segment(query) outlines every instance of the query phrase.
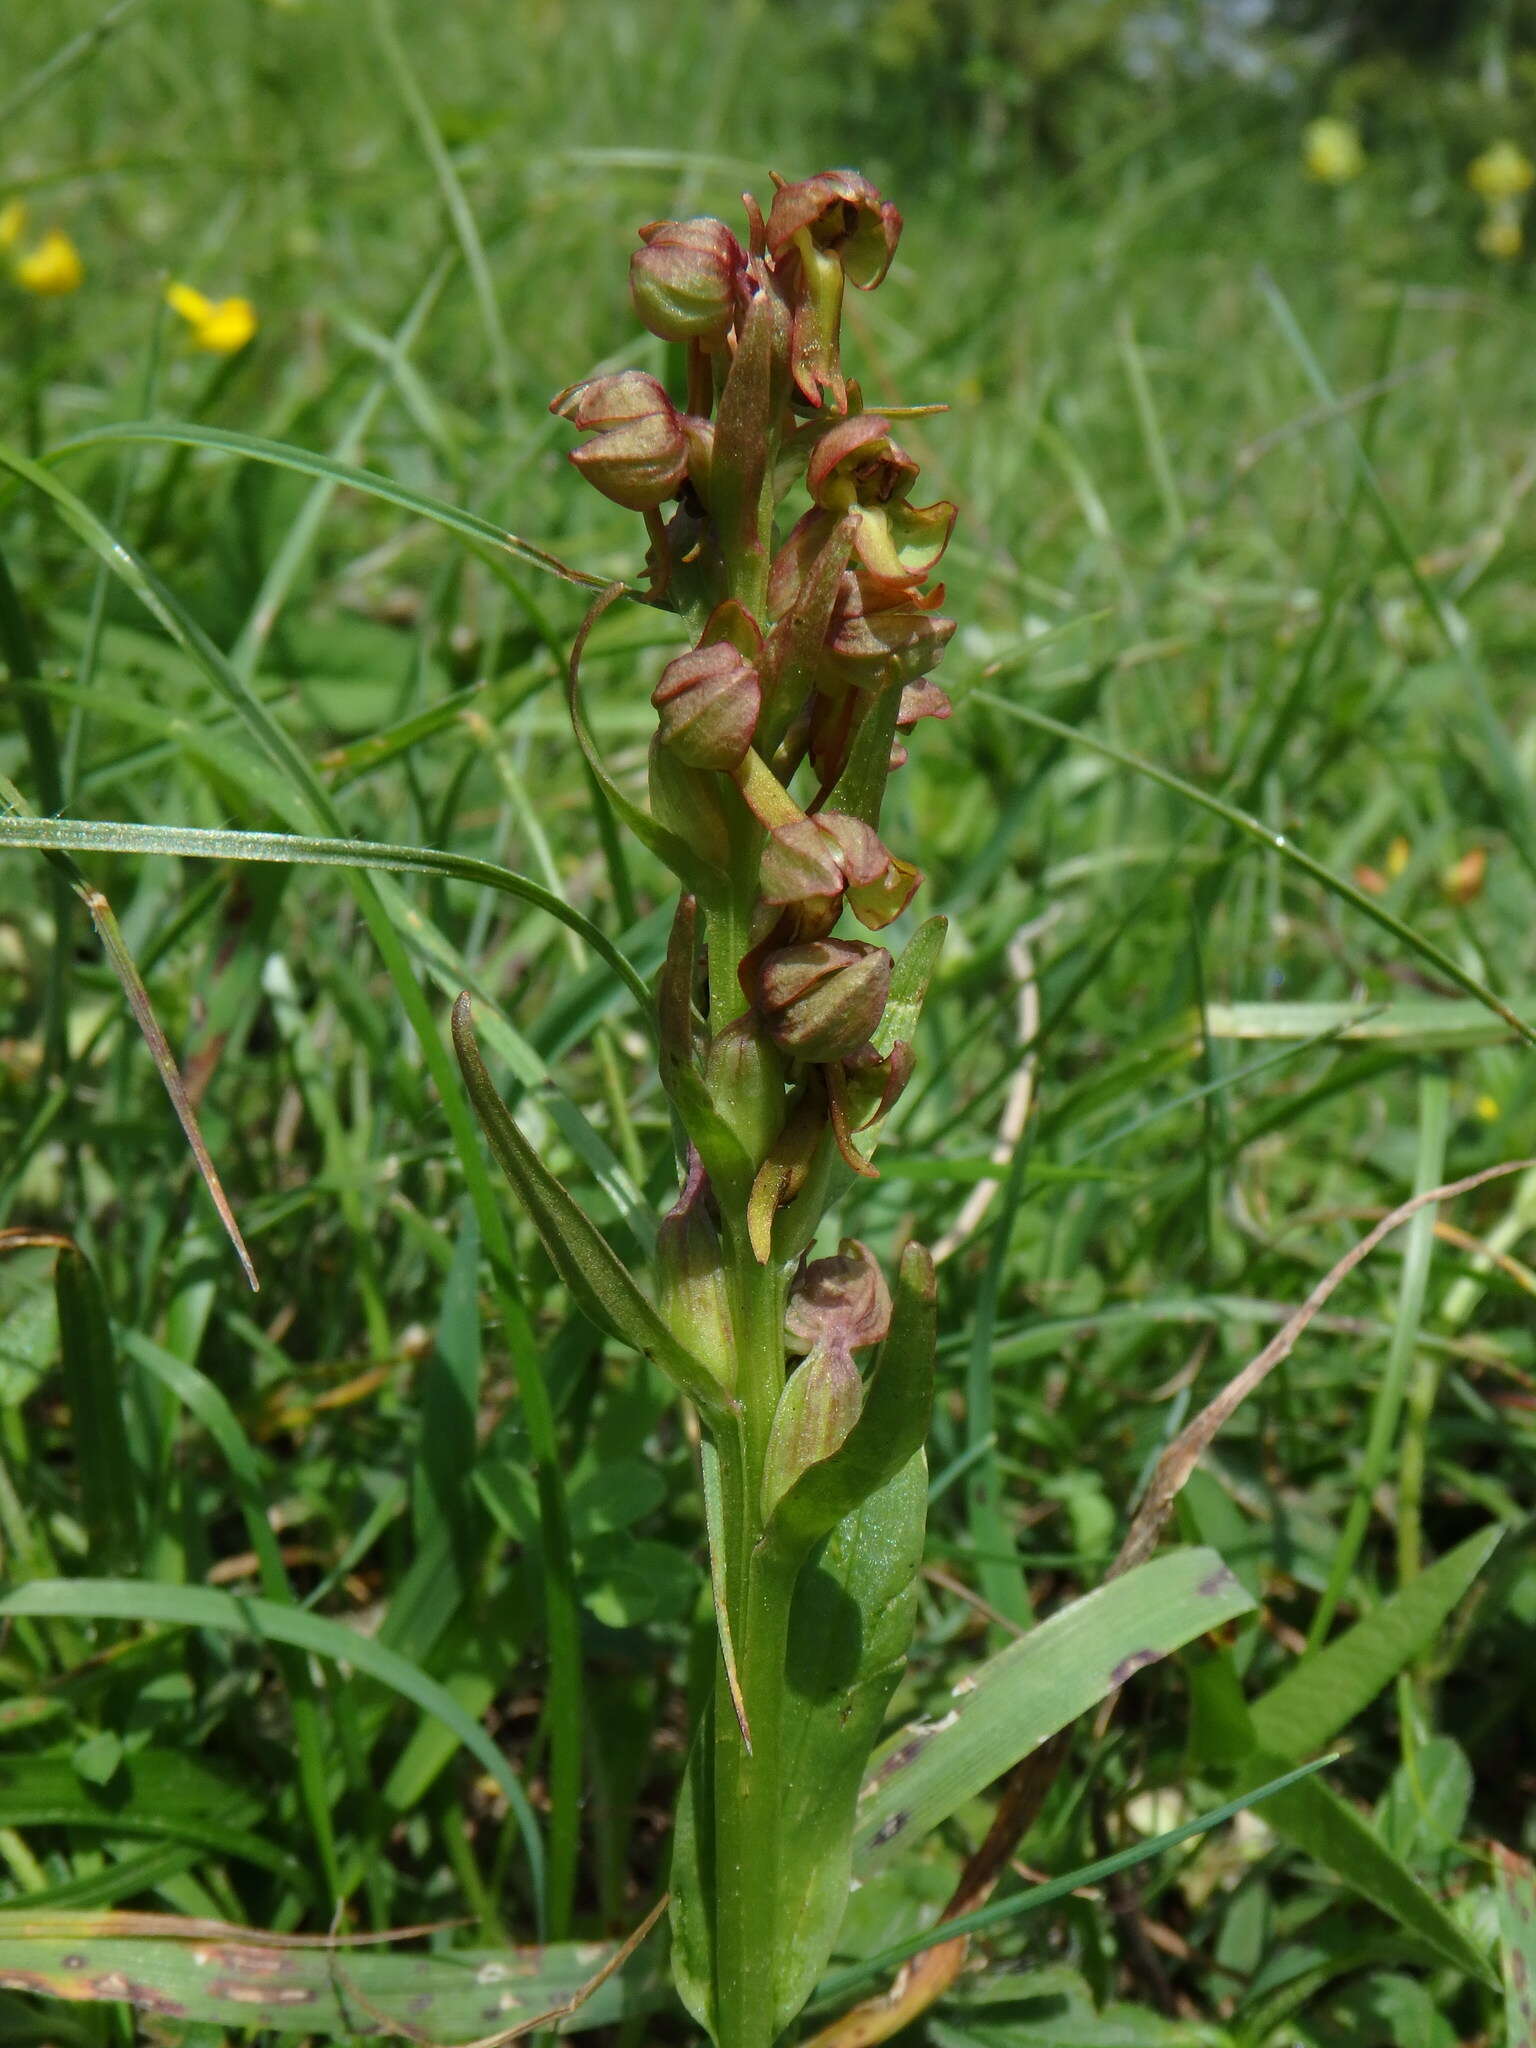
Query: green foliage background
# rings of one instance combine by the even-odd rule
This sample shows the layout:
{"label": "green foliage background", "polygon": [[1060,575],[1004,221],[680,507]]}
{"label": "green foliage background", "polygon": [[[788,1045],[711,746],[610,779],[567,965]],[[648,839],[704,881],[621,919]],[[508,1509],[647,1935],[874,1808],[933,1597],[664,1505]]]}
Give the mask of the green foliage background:
{"label": "green foliage background", "polygon": [[[834,162],[857,162],[908,216],[898,264],[850,339],[869,397],[950,404],[908,439],[963,521],[948,560],[953,720],[925,730],[894,790],[901,831],[954,925],[913,1088],[846,1226],[880,1247],[943,1236],[980,1182],[1033,1040],[1033,1110],[1011,1179],[943,1269],[937,1492],[909,1714],[999,1635],[964,1589],[1020,1620],[1097,1581],[1154,1454],[1378,1215],[1423,1185],[1536,1151],[1530,1051],[1450,983],[1421,940],[1528,1016],[1536,1012],[1530,269],[1479,259],[1466,160],[1503,133],[1534,149],[1532,53],[1518,11],[1475,12],[1432,68],[1389,39],[1276,24],[1257,80],[1202,62],[1199,37],[1149,76],[1126,65],[1120,8],[461,0],[397,5],[398,65],[368,5],[61,1],[0,20],[0,192],[74,237],[87,275],[70,299],[0,298],[3,439],[32,456],[126,419],[190,420],[331,453],[485,516],[599,576],[636,572],[632,522],[581,489],[546,401],[599,363],[663,366],[624,294],[634,227]],[[255,1589],[253,1519],[275,1531],[293,1596],[410,1659],[486,1725],[539,1802],[547,1763],[545,1581],[526,1421],[439,1099],[345,882],[323,871],[81,854],[114,906],[184,1070],[264,1283],[248,1296],[83,911],[60,949],[37,856],[8,849],[0,914],[0,1221],[72,1236],[96,1274],[112,1337],[61,1372],[52,1247],[10,1246],[0,1267],[0,1522],[6,1581],[87,1573]],[[1490,1520],[1509,1531],[1475,1604],[1355,1726],[1333,1781],[1480,1935],[1491,1923],[1484,1837],[1530,1852],[1532,1347],[1529,1180],[1515,1176],[1378,1253],[1219,1442],[1180,1510],[1265,1599],[1235,1658],[1252,1691],[1276,1680],[1307,1635],[1356,1500],[1364,1539],[1340,1591],[1349,1618]],[[555,887],[650,973],[665,930],[660,870],[598,829],[558,686],[580,594],[365,495],[201,450],[94,442],[54,470],[149,561],[318,768],[351,835],[497,859]],[[314,1669],[307,1749],[293,1722],[306,1673],[229,1637],[26,1621],[0,1647],[0,1878],[9,1904],[127,1904],[323,1930],[338,1883],[359,1926],[473,1915],[488,1942],[532,1933],[515,1813],[446,1735],[365,1676]],[[580,1910],[588,1930],[626,1926],[659,1879],[687,1700],[708,1656],[694,1467],[672,1403],[574,1318],[521,1224],[521,1288],[566,1452],[587,1695]],[[1259,1827],[1102,1904],[1079,1899],[996,1940],[997,1969],[927,2023],[931,2042],[1233,2039],[1276,1986],[1390,1927]],[[38,644],[70,817],[287,830],[286,802],[207,683],[34,491],[0,485],[0,546]],[[667,1121],[628,994],[552,919],[448,879],[406,878],[399,925],[439,1022],[462,981],[506,1021],[494,1053],[526,1091],[518,1113],[636,1264],[673,1180]],[[1112,1734],[1087,1731],[1023,1858],[1057,1873],[1131,1837],[1152,1792],[1198,1804],[1187,1659],[1137,1681]],[[1449,2042],[1501,2024],[1487,1992],[1410,1945],[1318,1980],[1288,2040]],[[593,719],[613,769],[636,789],[667,620],[640,615],[605,627],[591,661]],[[870,1953],[945,1895],[984,1812],[855,1899],[848,1953]],[[1409,928],[1394,936],[1296,866],[1137,772],[1139,755],[1258,817]],[[169,276],[256,302],[259,337],[227,362],[193,352],[159,304]],[[1337,192],[1303,177],[1301,123],[1324,108],[1360,121],[1368,168]],[[131,2040],[107,2008],[36,2021],[7,1993],[8,2039]],[[223,1394],[252,1460],[240,1482],[187,1372]],[[20,719],[6,716],[0,769],[42,805]],[[1202,1029],[1206,1009],[1280,1002],[1330,1006]],[[52,1808],[22,1797],[29,1764],[72,1775]],[[1082,727],[1110,756],[1031,727],[1021,711]],[[1361,1475],[1374,1412],[1386,1466]]]}

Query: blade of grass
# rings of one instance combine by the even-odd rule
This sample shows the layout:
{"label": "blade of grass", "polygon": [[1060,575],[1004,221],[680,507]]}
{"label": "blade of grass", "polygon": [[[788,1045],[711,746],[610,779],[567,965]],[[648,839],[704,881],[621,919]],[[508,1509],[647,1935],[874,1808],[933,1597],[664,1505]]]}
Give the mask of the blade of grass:
{"label": "blade of grass", "polygon": [[982,1933],[1066,1898],[1083,1886],[1094,1884],[1134,1867],[1211,1830],[1263,1800],[1311,1776],[1338,1759],[1329,1754],[1286,1773],[1159,1836],[951,1920],[942,1921],[925,1932],[889,1946],[880,1953],[828,1976],[820,1984],[812,2010],[826,2006],[934,1945],[967,1935]]}
{"label": "blade of grass", "polygon": [[178,445],[237,455],[354,489],[431,521],[498,554],[571,583],[598,590],[607,588],[609,580],[571,568],[552,554],[521,539],[491,521],[372,471],[364,470],[310,450],[237,432],[190,423],[115,423],[56,444],[47,452],[49,466],[74,453],[109,443],[134,441]]}
{"label": "blade of grass", "polygon": [[1383,905],[1309,855],[1286,836],[1156,764],[1029,707],[996,696],[987,691],[975,691],[970,698],[1068,744],[1077,744],[1122,768],[1139,774],[1211,813],[1255,843],[1275,853],[1383,929],[1502,1020],[1525,1041],[1536,1046],[1536,1026],[1526,1022],[1437,945],[1401,921]]}
{"label": "blade of grass", "polygon": [[[1431,1200],[1419,1208],[1409,1224],[1400,1277],[1392,1337],[1373,1403],[1354,1491],[1329,1569],[1327,1582],[1308,1633],[1308,1649],[1315,1651],[1323,1644],[1355,1567],[1374,1506],[1374,1497],[1391,1457],[1421,1323],[1434,1245],[1436,1206]],[[1446,1074],[1440,1068],[1425,1068],[1419,1084],[1419,1125],[1414,1194],[1421,1198],[1441,1184],[1450,1119],[1450,1090]]]}

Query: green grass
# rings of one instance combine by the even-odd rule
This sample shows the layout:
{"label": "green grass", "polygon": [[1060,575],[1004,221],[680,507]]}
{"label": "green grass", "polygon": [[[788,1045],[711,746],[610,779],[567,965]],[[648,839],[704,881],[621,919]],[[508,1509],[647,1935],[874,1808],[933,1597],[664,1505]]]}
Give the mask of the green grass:
{"label": "green grass", "polygon": [[[262,1284],[249,1294],[86,911],[36,852],[0,844],[0,1225],[0,1492],[4,1579],[134,1580],[139,1598],[16,1616],[0,1646],[0,1906],[131,1906],[318,1932],[468,1920],[480,1945],[627,1930],[661,1884],[687,1704],[709,1677],[696,1467],[665,1384],[602,1346],[491,1179],[447,1046],[448,1004],[462,986],[522,1122],[636,1267],[673,1188],[669,1129],[636,990],[666,944],[666,876],[600,813],[565,714],[560,664],[587,600],[529,548],[602,581],[639,574],[632,523],[580,486],[547,399],[601,362],[663,366],[621,288],[634,226],[834,161],[859,163],[907,213],[898,267],[850,316],[870,398],[951,404],[903,435],[963,519],[948,557],[951,721],[923,728],[888,814],[952,928],[911,1088],[844,1226],[878,1247],[942,1237],[982,1179],[1028,1051],[1032,1113],[984,1216],[944,1265],[930,1564],[904,1719],[1004,1636],[956,1585],[1020,1625],[1101,1578],[1156,1454],[1377,1217],[1412,1191],[1536,1152],[1532,637],[1528,273],[1479,260],[1453,132],[1406,116],[1342,194],[1300,177],[1296,108],[1227,90],[1105,121],[1065,166],[978,136],[808,6],[492,4],[374,7],[144,0],[69,64],[45,68],[103,9],[66,0],[0,21],[0,189],[80,244],[87,279],[69,300],[0,299],[0,551],[22,604],[4,620],[0,768],[110,905],[181,1067]],[[1021,1857],[1055,1878],[1222,1801],[1221,1670],[1260,1701],[1326,1610],[1353,1624],[1490,1523],[1509,1532],[1469,1603],[1445,1607],[1353,1720],[1328,1783],[1485,1948],[1497,1934],[1487,1837],[1529,1854],[1534,1402],[1528,1176],[1512,1175],[1387,1241],[1217,1439],[1178,1512],[1264,1599],[1224,1659],[1193,1649],[1136,1681],[1107,1731],[1084,1726]],[[1055,1908],[990,1927],[991,1973],[963,1981],[914,2042],[1089,2040],[1093,2005],[1132,2004],[1142,2041],[1501,2039],[1497,1997],[1406,1920],[1363,1903],[1328,1869],[1315,1812],[1307,1849],[1255,1822]],[[600,625],[584,667],[587,709],[608,772],[635,797],[668,618],[628,609]],[[838,1964],[845,1974],[908,1939],[987,1825],[981,1806],[856,1895]],[[159,305],[168,275],[257,303],[258,340],[228,363],[191,353]],[[120,2010],[0,2001],[7,2040],[133,2040]],[[210,1601],[209,1584],[283,1612],[271,1636],[140,1625]],[[400,871],[310,865],[350,838],[401,848]],[[26,1803],[29,1762],[72,1763],[78,1796]],[[500,1783],[466,1752],[440,1695],[500,1752]],[[306,473],[264,460],[241,436],[321,457]],[[1140,1801],[1166,1786],[1184,1803],[1153,1827]],[[225,2038],[144,2019],[144,2040]]]}

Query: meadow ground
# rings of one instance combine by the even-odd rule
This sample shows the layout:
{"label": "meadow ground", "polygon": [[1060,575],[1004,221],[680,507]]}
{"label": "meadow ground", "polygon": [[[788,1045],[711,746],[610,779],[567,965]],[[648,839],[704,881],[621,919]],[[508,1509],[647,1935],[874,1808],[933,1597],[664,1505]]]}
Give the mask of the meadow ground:
{"label": "meadow ground", "polygon": [[[314,832],[311,774],[340,835],[499,861],[550,886],[652,973],[666,936],[666,876],[597,821],[559,683],[581,595],[419,509],[212,446],[104,432],[146,418],[281,441],[475,514],[604,578],[637,572],[632,522],[580,486],[547,399],[598,364],[664,367],[622,289],[634,227],[834,162],[858,163],[907,215],[893,277],[852,316],[870,398],[949,405],[906,437],[962,520],[947,561],[953,709],[892,785],[897,820],[952,928],[913,1086],[845,1226],[883,1249],[912,1233],[946,1249],[928,1582],[904,1708],[934,1700],[959,1659],[1097,1581],[1156,1453],[1378,1217],[1420,1189],[1536,1152],[1530,1051],[1481,992],[1536,1017],[1530,272],[1479,256],[1461,142],[1421,109],[1338,191],[1302,176],[1299,105],[1224,85],[1117,107],[1098,135],[1046,153],[873,62],[832,16],[801,7],[526,4],[304,6],[70,4],[0,23],[0,194],[74,239],[85,275],[67,296],[3,289],[0,651],[11,676],[0,766],[31,811],[151,827]],[[556,920],[448,872],[357,880],[355,870],[110,849],[73,856],[110,902],[179,1062],[263,1284],[248,1293],[86,912],[36,851],[4,847],[0,1329],[0,1525],[7,1585],[61,1575],[252,1592],[361,1631],[449,1688],[547,1806],[545,1570],[527,1431],[440,1087],[451,994],[473,987],[529,1129],[638,1261],[675,1183],[666,1115],[625,986]],[[1264,1599],[1229,1660],[1257,1698],[1333,1620],[1353,1622],[1481,1529],[1506,1531],[1476,1594],[1351,1721],[1329,1782],[1476,1941],[1489,1937],[1488,1838],[1529,1852],[1533,1689],[1534,1171],[1425,1211],[1357,1270],[1210,1452],[1178,1512]],[[360,1928],[470,1917],[484,1943],[530,1936],[526,1873],[501,1791],[443,1731],[360,1671],[225,1635],[100,1621],[86,1606],[0,1643],[0,1904],[166,1910],[323,1932],[339,1896]],[[1503,2039],[1500,1999],[1431,1938],[1260,1819],[995,1935],[994,1958],[911,2037],[943,2042]],[[622,1928],[655,1888],[706,1604],[691,1453],[666,1390],[599,1346],[518,1222],[522,1282],[570,1480],[588,1756],[578,1900],[583,1931]],[[1056,1874],[1215,1802],[1222,1742],[1194,1652],[1145,1675],[1108,1729],[1086,1727],[1021,1860]],[[589,662],[592,719],[615,775],[637,793],[668,618],[636,610],[601,629]],[[942,1897],[987,1814],[978,1806],[903,1877],[860,1895],[843,1948],[869,1956]],[[99,2044],[136,2038],[121,2007],[47,2007],[4,1992],[5,2039]],[[254,303],[255,340],[220,356],[162,303],[167,279]],[[126,539],[180,609],[156,620],[109,535]],[[298,763],[290,773],[252,740],[251,703]]]}

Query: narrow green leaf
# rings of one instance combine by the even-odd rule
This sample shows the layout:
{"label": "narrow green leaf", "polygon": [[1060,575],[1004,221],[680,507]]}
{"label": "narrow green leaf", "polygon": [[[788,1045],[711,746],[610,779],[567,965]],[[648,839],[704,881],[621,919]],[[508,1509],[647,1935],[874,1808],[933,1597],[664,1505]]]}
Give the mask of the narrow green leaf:
{"label": "narrow green leaf", "polygon": [[1174,794],[1212,813],[1237,832],[1277,855],[1384,930],[1495,1015],[1519,1037],[1536,1045],[1536,1030],[1436,944],[1400,920],[1375,899],[1307,853],[1293,841],[1244,812],[1156,764],[1023,704],[977,690],[971,700],[1044,732],[1068,744],[1081,746],[1109,761],[1159,784]]}
{"label": "narrow green leaf", "polygon": [[882,1344],[857,1422],[834,1455],[806,1469],[774,1509],[765,1540],[789,1553],[802,1554],[907,1466],[926,1441],[933,1401],[937,1284],[931,1254],[915,1241],[905,1247],[899,1268],[889,1332]]}
{"label": "narrow green leaf", "polygon": [[1373,1004],[1337,1002],[1255,1002],[1207,1004],[1202,1025],[1207,1037],[1232,1040],[1297,1043],[1328,1038],[1345,1043],[1385,1043],[1406,1051],[1434,1051],[1478,1048],[1510,1042],[1513,1032],[1479,1003],[1439,998]]}
{"label": "narrow green leaf", "polygon": [[823,1980],[815,2005],[818,2010],[929,1948],[960,1936],[979,1934],[1072,1895],[1076,1891],[1151,1860],[1167,1850],[1209,1832],[1231,1818],[1305,1780],[1335,1759],[1327,1757],[1296,1768],[1159,1836],[951,1920],[939,1921],[926,1932],[898,1943]]}
{"label": "narrow green leaf", "polygon": [[1257,1746],[1268,1756],[1291,1761],[1325,1746],[1401,1672],[1423,1653],[1497,1547],[1504,1531],[1495,1524],[1468,1538],[1328,1646],[1299,1660],[1249,1709]]}
{"label": "narrow green leaf", "polygon": [[975,1670],[957,1691],[953,1707],[936,1721],[913,1724],[890,1739],[878,1752],[864,1784],[854,1849],[854,1874],[864,1880],[1139,1670],[1254,1606],[1252,1599],[1214,1552],[1199,1548],[1167,1553],[1074,1602]]}
{"label": "narrow green leaf", "polygon": [[491,1149],[574,1300],[597,1326],[650,1359],[713,1420],[723,1418],[733,1405],[709,1371],[670,1331],[604,1237],[538,1157],[496,1091],[477,1048],[468,995],[460,995],[453,1012],[453,1040],[468,1092]]}
{"label": "narrow green leaf", "polygon": [[209,1588],[81,1577],[68,1580],[36,1580],[0,1595],[0,1614],[99,1621],[136,1622],[209,1629],[236,1636],[290,1645],[365,1673],[447,1725],[500,1787],[519,1823],[536,1891],[543,1883],[543,1848],[539,1827],[518,1778],[502,1751],[435,1680],[369,1637],[338,1622],[262,1599],[231,1595]]}
{"label": "narrow green leaf", "polygon": [[894,964],[886,1006],[872,1039],[878,1051],[884,1056],[898,1040],[912,1041],[948,929],[948,918],[937,914],[925,920],[912,935]]}
{"label": "narrow green leaf", "polygon": [[82,820],[6,817],[0,817],[0,848],[7,846],[141,853],[190,858],[397,871],[432,874],[494,889],[543,911],[577,934],[623,979],[648,1019],[651,999],[642,977],[599,928],[555,893],[499,864],[436,849],[341,838]]}
{"label": "narrow green leaf", "polygon": [[233,431],[191,423],[130,422],[94,429],[52,447],[47,458],[50,464],[88,448],[118,441],[180,445],[235,455],[342,485],[427,519],[460,536],[562,580],[591,588],[602,588],[604,580],[572,568],[547,551],[521,539],[487,519],[377,473],[355,467],[318,452]]}
{"label": "narrow green leaf", "polygon": [[94,1561],[108,1570],[124,1566],[136,1555],[138,1512],[134,1467],[128,1441],[111,1326],[99,1280],[88,1260],[76,1249],[62,1249],[54,1270],[63,1381],[71,1413],[71,1440],[79,1470],[82,1513]]}

